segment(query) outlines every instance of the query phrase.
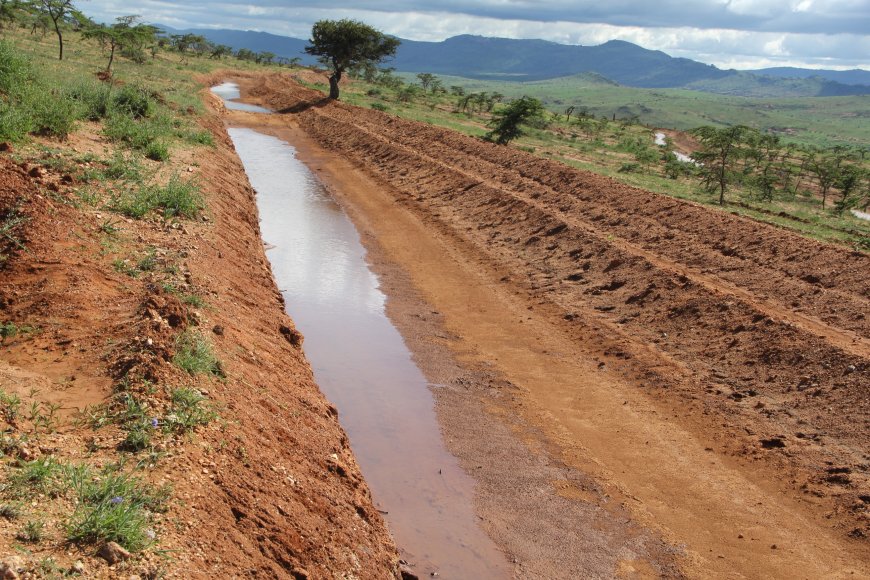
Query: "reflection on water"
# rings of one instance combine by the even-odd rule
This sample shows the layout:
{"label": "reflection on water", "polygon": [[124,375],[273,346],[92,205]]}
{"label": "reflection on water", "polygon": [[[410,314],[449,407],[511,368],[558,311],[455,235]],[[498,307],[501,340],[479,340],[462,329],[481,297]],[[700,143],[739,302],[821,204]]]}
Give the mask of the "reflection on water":
{"label": "reflection on water", "polygon": [[[691,157],[677,151],[672,151],[677,159],[678,160],[685,163],[690,163],[698,165]],[[654,136],[655,138],[655,144],[659,146],[664,146],[667,144],[666,139],[666,135],[661,132],[656,132]]]}
{"label": "reflection on water", "polygon": [[498,578],[507,576],[505,558],[478,526],[472,505],[473,483],[443,446],[427,381],[413,361],[400,335],[384,313],[385,297],[365,261],[365,251],[353,224],[295,155],[295,150],[282,140],[247,129],[230,129],[230,134],[257,194],[263,239],[274,247],[268,251],[275,278],[286,299],[287,310],[305,337],[304,349],[315,371],[317,383],[336,407],[364,474],[400,548],[422,576],[436,571],[444,578]]}
{"label": "reflection on water", "polygon": [[239,86],[235,83],[230,82],[226,82],[211,88],[211,92],[221,97],[227,109],[258,113],[270,114],[273,112],[266,108],[239,102],[236,101],[241,97]]}

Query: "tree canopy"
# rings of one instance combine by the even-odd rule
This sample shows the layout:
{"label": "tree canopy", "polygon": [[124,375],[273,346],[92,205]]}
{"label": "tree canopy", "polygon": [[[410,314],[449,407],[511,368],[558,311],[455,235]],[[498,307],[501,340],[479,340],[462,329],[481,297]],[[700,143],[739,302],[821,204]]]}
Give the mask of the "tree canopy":
{"label": "tree canopy", "polygon": [[34,0],[32,4],[34,8],[50,18],[59,42],[59,60],[63,60],[63,52],[64,44],[62,29],[62,24],[77,12],[72,0]]}
{"label": "tree canopy", "polygon": [[84,27],[82,36],[95,40],[110,53],[106,71],[110,72],[116,54],[119,50],[124,55],[137,62],[144,62],[144,47],[155,40],[157,29],[153,26],[137,23],[139,16],[131,15],[117,18],[116,23],[110,26],[89,22]]}
{"label": "tree canopy", "polygon": [[525,96],[519,99],[512,101],[503,109],[495,113],[490,124],[492,129],[486,136],[487,140],[492,140],[499,144],[507,144],[512,140],[523,135],[521,126],[535,120],[541,120],[545,109],[542,103],[537,99]]}
{"label": "tree canopy", "polygon": [[312,36],[305,48],[306,53],[316,56],[333,71],[330,77],[330,98],[339,99],[339,83],[344,72],[350,69],[378,63],[395,54],[400,42],[397,38],[387,36],[365,23],[348,19],[336,20],[322,20],[315,23],[312,29]]}

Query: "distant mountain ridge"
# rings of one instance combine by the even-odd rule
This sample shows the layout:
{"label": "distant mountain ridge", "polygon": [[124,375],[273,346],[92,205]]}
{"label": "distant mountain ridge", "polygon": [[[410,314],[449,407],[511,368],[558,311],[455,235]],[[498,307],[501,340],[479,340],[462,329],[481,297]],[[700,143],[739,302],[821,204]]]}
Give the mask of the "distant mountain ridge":
{"label": "distant mountain ridge", "polygon": [[859,69],[854,69],[842,71],[838,70],[810,69],[805,69],[793,67],[775,67],[771,68],[742,71],[744,72],[773,77],[780,78],[804,79],[816,77],[843,84],[852,85],[859,85],[870,86],[870,71]]}
{"label": "distant mountain ridge", "polygon": [[[834,71],[791,68],[776,68],[751,71],[725,70],[685,58],[677,58],[624,41],[613,40],[597,46],[565,45],[543,40],[493,38],[461,34],[439,42],[402,40],[396,56],[388,65],[402,72],[425,72],[470,78],[515,81],[535,81],[570,76],[588,72],[595,73],[622,85],[643,88],[685,88],[717,93],[747,96],[838,96],[870,94],[870,70]],[[202,35],[214,43],[261,52],[267,51],[288,58],[299,57],[304,64],[315,64],[317,60],[303,52],[308,41],[262,32],[217,29],[195,29],[182,31],[163,26],[170,33],[192,33]]]}

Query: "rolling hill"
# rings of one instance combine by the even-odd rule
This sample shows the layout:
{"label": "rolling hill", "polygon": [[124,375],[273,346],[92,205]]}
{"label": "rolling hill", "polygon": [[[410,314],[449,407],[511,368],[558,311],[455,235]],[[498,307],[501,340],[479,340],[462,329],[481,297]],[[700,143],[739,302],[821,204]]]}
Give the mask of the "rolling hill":
{"label": "rolling hill", "polygon": [[[389,65],[402,72],[426,72],[477,79],[515,81],[537,81],[567,77],[584,73],[595,73],[622,85],[639,88],[682,88],[729,95],[769,97],[843,96],[870,94],[870,71],[822,71],[802,69],[765,69],[753,72],[722,69],[685,58],[677,58],[624,41],[612,40],[597,46],[567,45],[541,40],[494,38],[470,35],[460,35],[438,42],[403,40],[395,58]],[[262,32],[215,29],[176,30],[163,26],[170,34],[187,33],[200,34],[215,43],[262,52],[267,51],[286,58],[300,57],[303,64],[315,64],[316,60],[303,52],[308,41]]]}

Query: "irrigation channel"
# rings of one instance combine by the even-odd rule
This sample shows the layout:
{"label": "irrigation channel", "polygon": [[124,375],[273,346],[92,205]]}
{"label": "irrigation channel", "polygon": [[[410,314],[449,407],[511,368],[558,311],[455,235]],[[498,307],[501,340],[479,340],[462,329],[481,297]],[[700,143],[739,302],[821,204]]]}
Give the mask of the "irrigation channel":
{"label": "irrigation channel", "polygon": [[[313,368],[317,383],[336,407],[363,473],[404,557],[420,577],[435,573],[444,578],[496,578],[509,576],[507,561],[490,538],[479,527],[473,505],[474,480],[464,472],[443,444],[429,384],[415,363],[399,332],[385,314],[386,297],[379,289],[379,280],[366,263],[365,252],[354,225],[306,166],[295,157],[295,149],[283,140],[245,128],[232,128],[228,131],[257,195],[263,238],[277,283],[284,296],[288,312],[305,337],[304,350]],[[216,94],[238,96],[225,83]],[[240,104],[225,100],[228,107]]]}

